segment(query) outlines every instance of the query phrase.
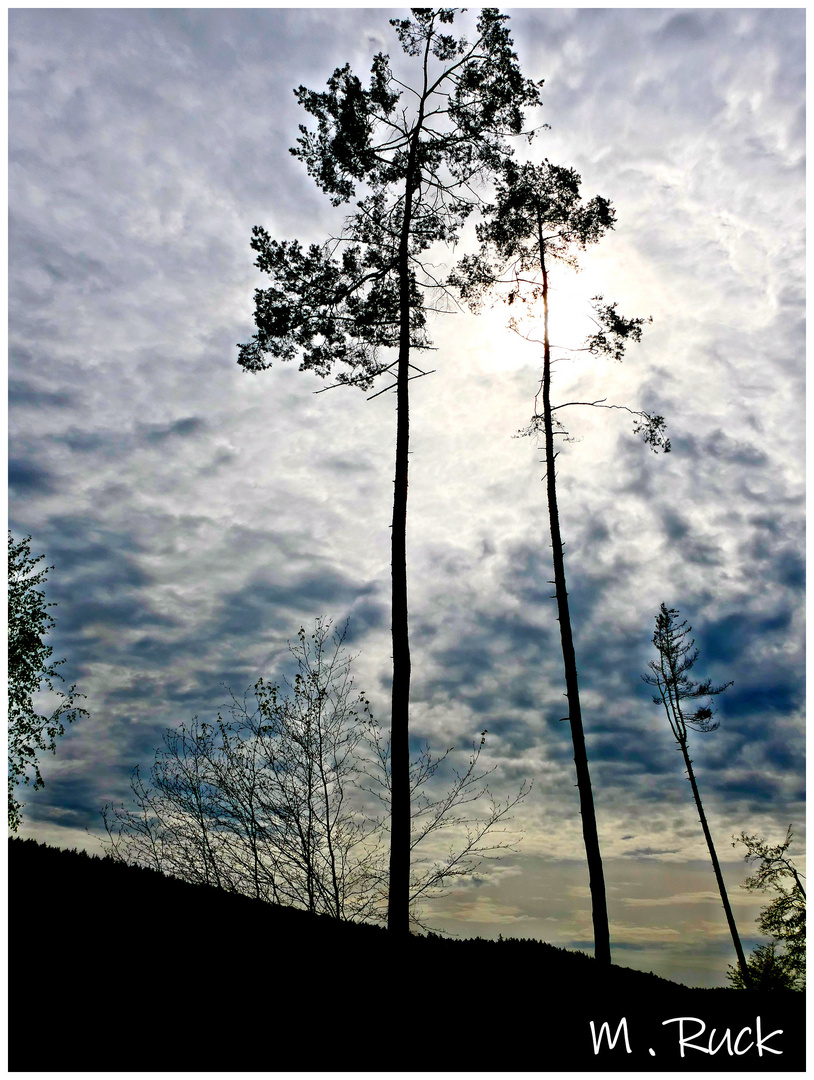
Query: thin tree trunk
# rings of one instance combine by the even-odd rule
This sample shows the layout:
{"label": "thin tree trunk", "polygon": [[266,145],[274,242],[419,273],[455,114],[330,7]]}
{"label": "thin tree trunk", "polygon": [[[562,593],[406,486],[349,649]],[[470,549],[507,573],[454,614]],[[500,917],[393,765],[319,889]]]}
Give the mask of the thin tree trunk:
{"label": "thin tree trunk", "polygon": [[542,224],[538,218],[541,268],[543,279],[544,323],[544,355],[543,390],[546,476],[555,586],[568,705],[583,831],[589,874],[596,959],[603,964],[611,964],[609,925],[604,877],[580,706],[577,669],[573,641],[564,566],[564,560],[557,505],[553,425],[550,395],[551,365],[548,325],[548,285]]}
{"label": "thin tree trunk", "polygon": [[688,752],[686,741],[679,741],[696,805],[711,859],[722,902],[732,938],[742,976],[746,987],[751,989],[752,984],[750,975],[729,901],[714,845],[702,804]]}
{"label": "thin tree trunk", "polygon": [[[344,913],[336,862],[336,856],[334,848],[334,834],[333,830],[334,822],[331,818],[332,799],[329,791],[325,766],[325,752],[323,742],[323,723],[321,703],[320,699],[318,735],[319,771],[322,785],[325,819],[325,832],[328,851],[331,876],[331,887],[334,905],[334,916],[338,919],[344,918]],[[339,783],[339,794],[335,796],[341,809],[342,789],[342,783],[340,778]]]}
{"label": "thin tree trunk", "polygon": [[256,898],[261,899],[261,892],[259,870],[260,863],[259,846],[259,829],[255,811],[256,763],[254,756],[256,752],[256,748],[253,752],[252,767],[252,780],[249,792],[250,833],[253,864],[253,876]]}
{"label": "thin tree trunk", "polygon": [[409,248],[417,144],[422,118],[420,113],[411,147],[406,183],[404,211],[399,249],[400,327],[397,379],[397,424],[393,511],[391,541],[393,675],[391,721],[391,844],[389,869],[388,930],[403,938],[409,934],[410,824],[409,751],[409,704],[411,665],[408,624],[406,547],[409,435],[410,281]]}
{"label": "thin tree trunk", "polygon": [[212,851],[209,839],[209,832],[206,822],[206,815],[201,792],[201,784],[199,773],[197,750],[197,746],[194,751],[196,755],[194,759],[195,765],[195,776],[193,788],[193,796],[202,833],[202,846],[205,880],[208,884],[210,879],[209,870],[210,863],[214,874],[216,888],[223,888],[216,858]]}
{"label": "thin tree trunk", "polygon": [[309,717],[306,713],[304,744],[304,750],[306,761],[306,777],[307,823],[305,843],[306,853],[306,883],[308,898],[308,911],[316,912],[315,858],[313,793],[314,789],[312,747]]}
{"label": "thin tree trunk", "polygon": [[406,557],[406,525],[408,476],[409,408],[407,369],[409,352],[408,347],[401,347],[398,367],[396,456],[391,546],[393,671],[391,725],[391,841],[388,910],[388,929],[400,935],[409,933],[410,809],[409,772],[409,701],[411,666],[408,626]]}

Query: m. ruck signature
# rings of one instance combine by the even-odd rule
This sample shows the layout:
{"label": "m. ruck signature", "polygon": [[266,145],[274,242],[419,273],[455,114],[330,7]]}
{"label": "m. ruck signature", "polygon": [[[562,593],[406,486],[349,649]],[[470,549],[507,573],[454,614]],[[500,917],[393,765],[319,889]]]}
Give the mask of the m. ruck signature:
{"label": "m. ruck signature", "polygon": [[[761,1057],[765,1054],[782,1055],[783,1051],[767,1044],[772,1039],[783,1034],[783,1029],[777,1029],[767,1034],[763,1034],[760,1015],[756,1017],[754,1027],[745,1026],[736,1031],[728,1027],[723,1029],[711,1028],[707,1036],[707,1024],[698,1017],[678,1016],[662,1021],[662,1026],[676,1023],[679,1050],[681,1058],[685,1057],[687,1051],[694,1051],[713,1056],[724,1050],[730,1056],[740,1057],[754,1051]],[[611,1025],[606,1021],[600,1024],[598,1031],[595,1021],[591,1020],[590,1027],[594,1055],[598,1055],[604,1049],[613,1050],[622,1038],[626,1053],[632,1053],[627,1020],[624,1016],[617,1026],[615,1033],[611,1035]],[[648,1047],[649,1054],[655,1058],[656,1053],[652,1047]]]}

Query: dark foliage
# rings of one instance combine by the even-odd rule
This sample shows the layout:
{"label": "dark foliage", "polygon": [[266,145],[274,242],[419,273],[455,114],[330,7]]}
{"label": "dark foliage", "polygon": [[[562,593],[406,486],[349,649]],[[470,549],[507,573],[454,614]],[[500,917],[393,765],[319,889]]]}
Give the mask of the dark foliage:
{"label": "dark foliage", "polygon": [[[803,1068],[804,995],[691,990],[652,975],[613,966],[601,972],[594,958],[528,940],[491,941],[412,937],[400,945],[382,928],[352,924],[169,878],[151,870],[14,838],[9,841],[10,923],[9,1067],[13,1071],[379,1071],[392,1054],[393,1027],[384,1029],[381,988],[389,963],[400,967],[412,1006],[397,1019],[396,1032],[408,1049],[395,1067],[412,1071],[653,1070],[652,1046],[661,1069],[767,1069],[766,1055],[678,1057],[675,1025],[662,1025],[665,1018],[696,1015],[718,1029],[753,1025],[759,1013],[764,1033],[783,1027],[782,1058],[771,1058],[771,1069]],[[632,1054],[621,1045],[594,1056],[590,1025],[608,1022],[614,1032],[622,1016],[627,1017]],[[42,1006],[50,1001],[46,1028]]]}
{"label": "dark foliage", "polygon": [[[55,624],[47,609],[56,606],[45,602],[44,594],[37,587],[45,582],[50,566],[33,571],[45,556],[30,557],[29,536],[16,542],[9,531],[8,538],[8,826],[15,833],[20,825],[23,805],[17,798],[18,786],[31,783],[35,791],[44,785],[37,758],[39,751],[56,752],[56,740],[65,733],[64,722],[71,723],[80,715],[89,715],[76,702],[81,696],[73,685],[66,694],[54,686],[55,680],[63,680],[58,668],[66,660],[52,661],[53,648],[43,641]],[[45,715],[35,712],[34,697],[44,693],[50,694],[52,708]]]}
{"label": "dark foliage", "polygon": [[681,751],[712,864],[722,903],[738,960],[741,978],[745,986],[751,986],[751,978],[728,896],[689,754],[689,730],[704,733],[715,731],[719,723],[713,720],[712,698],[724,692],[732,682],[716,686],[709,680],[698,682],[687,675],[699,656],[689,635],[692,628],[685,622],[678,623],[679,612],[662,604],[657,615],[653,643],[659,655],[659,660],[649,662],[650,674],[641,676],[645,683],[658,689],[659,693],[652,699],[654,704],[663,704],[672,733]]}
{"label": "dark foliage", "polygon": [[[255,336],[239,347],[238,363],[248,372],[264,371],[274,360],[300,358],[300,368],[324,377],[336,370],[336,383],[370,389],[377,375],[395,379],[371,397],[395,389],[397,413],[391,550],[393,674],[391,696],[391,763],[388,925],[394,933],[409,934],[410,868],[409,711],[411,676],[407,590],[406,528],[409,461],[409,383],[427,374],[413,362],[415,350],[431,347],[426,328],[429,296],[443,306],[446,291],[429,251],[435,244],[452,244],[481,199],[474,189],[512,157],[511,138],[522,133],[524,108],[540,105],[539,84],[522,76],[503,14],[489,7],[479,11],[474,42],[447,32],[455,17],[455,9],[412,9],[412,19],[390,19],[404,53],[413,58],[414,78],[410,87],[394,76],[386,53],[374,56],[368,90],[346,65],[335,70],[322,93],[300,86],[294,93],[317,127],[301,125],[297,145],[291,149],[335,207],[357,198],[357,210],[346,219],[341,234],[304,252],[298,241],[276,241],[261,227],[254,228],[252,241],[257,267],[271,278],[268,288],[255,290]],[[387,349],[398,349],[397,358],[380,356]]]}
{"label": "dark foliage", "polygon": [[[577,267],[576,251],[598,241],[605,231],[612,228],[616,216],[609,202],[599,195],[585,204],[580,200],[580,177],[573,169],[554,166],[546,160],[541,166],[506,161],[493,205],[484,207],[484,221],[476,228],[481,247],[477,255],[463,258],[449,280],[475,310],[479,307],[485,294],[500,286],[509,286],[503,297],[508,304],[543,302],[543,372],[528,433],[544,435],[547,496],[554,579],[568,709],[592,904],[595,956],[602,964],[611,964],[610,932],[604,876],[579,692],[579,678],[574,647],[557,497],[555,435],[562,433],[554,412],[573,403],[551,405],[552,348],[549,336],[549,265],[556,260]],[[640,337],[642,320],[625,320],[615,314],[615,304],[603,309],[614,317],[611,325],[586,346],[593,355],[614,350],[623,351],[626,336]],[[537,403],[541,395],[543,410],[541,415]]]}
{"label": "dark foliage", "polygon": [[[706,733],[716,730],[719,722],[713,720],[714,711],[711,700],[734,684],[730,682],[715,686],[711,680],[695,681],[687,673],[694,665],[699,655],[693,639],[688,637],[692,628],[684,621],[679,623],[677,618],[679,613],[676,609],[669,609],[662,603],[656,621],[653,643],[659,653],[659,659],[648,663],[651,673],[641,676],[645,684],[658,688],[659,694],[653,696],[653,704],[663,704],[674,736],[680,746],[687,746],[689,730]],[[696,702],[708,698],[691,712],[681,704],[687,701]]]}
{"label": "dark foliage", "polygon": [[[768,943],[756,946],[747,962],[750,977],[754,985],[763,989],[785,988],[804,991],[806,983],[806,893],[801,879],[805,877],[787,854],[793,839],[793,829],[790,823],[784,840],[779,845],[770,845],[761,837],[742,832],[733,844],[742,843],[746,848],[745,861],[756,864],[756,871],[740,886],[749,891],[775,892],[775,897],[759,915],[757,921],[760,931],[771,939]],[[730,968],[728,975],[731,984],[737,988],[744,984],[740,970]]]}

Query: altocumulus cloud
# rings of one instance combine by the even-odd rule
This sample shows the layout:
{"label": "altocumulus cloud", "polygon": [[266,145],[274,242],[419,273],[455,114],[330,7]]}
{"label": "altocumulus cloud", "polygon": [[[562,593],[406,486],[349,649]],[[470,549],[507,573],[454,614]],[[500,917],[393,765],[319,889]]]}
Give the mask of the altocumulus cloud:
{"label": "altocumulus cloud", "polygon": [[[302,120],[291,88],[321,86],[347,60],[361,76],[377,48],[398,52],[384,12],[371,9],[168,10],[16,9],[9,16],[9,455],[10,529],[47,555],[57,626],[51,642],[91,711],[44,764],[46,788],[28,798],[23,834],[66,845],[94,843],[101,803],[126,798],[129,769],[148,762],[165,726],[213,715],[227,694],[286,671],[288,639],[322,613],[349,624],[359,680],[386,726],[389,688],[389,533],[394,418],[392,398],[329,391],[289,364],[253,378],[237,369],[235,344],[251,336],[252,290],[262,285],[247,242],[256,223],[277,238],[319,242],[342,222],[288,152]],[[621,366],[560,359],[555,380],[560,400],[607,400],[666,415],[674,452],[656,458],[632,434],[625,413],[575,408],[558,463],[567,569],[616,959],[695,983],[721,984],[731,955],[690,793],[664,718],[642,683],[659,602],[678,607],[695,629],[701,675],[735,684],[719,700],[721,729],[693,739],[693,762],[747,942],[758,907],[737,890],[745,869],[727,841],[742,829],[778,839],[792,820],[803,847],[804,15],[803,10],[524,9],[511,12],[515,43],[526,75],[546,79],[539,122],[552,125],[519,153],[571,165],[618,209],[617,227],[585,261],[583,273],[554,282],[568,311],[596,292],[653,321]],[[459,313],[433,323],[435,375],[414,383],[409,550],[414,679],[413,740],[463,756],[485,728],[495,794],[509,794],[527,777],[536,784],[514,816],[524,841],[500,866],[427,908],[432,925],[494,936],[513,932],[589,950],[590,914],[551,584],[541,456],[527,440],[511,438],[529,417],[540,371],[536,348],[505,332],[506,311]]]}

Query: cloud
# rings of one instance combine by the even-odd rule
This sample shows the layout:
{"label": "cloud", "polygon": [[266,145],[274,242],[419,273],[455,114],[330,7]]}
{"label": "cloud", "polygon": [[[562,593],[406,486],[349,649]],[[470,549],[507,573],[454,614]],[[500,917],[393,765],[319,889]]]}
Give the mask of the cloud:
{"label": "cloud", "polygon": [[13,408],[20,408],[26,406],[32,406],[39,410],[50,407],[59,408],[71,405],[73,400],[72,395],[66,392],[55,392],[38,388],[24,379],[9,379],[7,388],[9,406]]}
{"label": "cloud", "polygon": [[8,463],[8,483],[11,490],[21,494],[34,493],[49,494],[55,490],[55,482],[46,470],[24,460],[10,457]]}
{"label": "cloud", "polygon": [[673,942],[680,938],[680,932],[675,927],[667,926],[647,926],[641,927],[625,926],[618,938],[618,947],[622,949],[639,946],[667,942]]}
{"label": "cloud", "polygon": [[720,901],[719,895],[711,891],[681,894],[652,898],[640,898],[630,897],[623,900],[625,906],[638,907],[667,906],[679,906]]}
{"label": "cloud", "polygon": [[159,444],[174,436],[186,437],[203,432],[208,427],[205,419],[198,417],[185,417],[166,425],[140,425],[140,436],[148,443]]}
{"label": "cloud", "polygon": [[[399,50],[380,11],[301,9],[12,9],[9,18],[9,527],[54,565],[46,588],[57,622],[51,641],[92,714],[65,735],[26,811],[37,836],[74,838],[85,824],[98,834],[98,805],[126,797],[131,766],[149,760],[165,726],[216,712],[227,693],[288,672],[287,641],[321,614],[348,625],[357,678],[386,728],[390,709],[390,540],[395,402],[326,386],[291,363],[251,377],[236,367],[236,344],[252,335],[253,290],[264,285],[249,245],[252,225],[263,224],[274,237],[320,243],[340,230],[347,207],[334,210],[288,151],[304,118],[291,89],[318,88],[346,60],[365,78],[375,49]],[[607,400],[665,415],[674,451],[655,457],[619,411],[574,408],[556,465],[583,714],[604,857],[629,869],[629,891],[648,881],[655,899],[705,892],[673,881],[672,872],[709,874],[706,846],[675,745],[641,678],[652,655],[653,618],[665,600],[695,627],[699,676],[735,683],[718,701],[721,729],[691,746],[707,813],[720,842],[743,829],[782,836],[790,819],[803,823],[804,687],[804,14],[803,10],[524,9],[509,23],[525,73],[546,80],[538,121],[552,126],[517,154],[571,164],[618,209],[617,229],[586,256],[580,276],[551,278],[572,309],[600,291],[626,312],[655,317],[622,364],[598,364],[577,353],[558,361],[553,389],[559,400]],[[511,926],[590,949],[588,899],[566,894],[587,881],[551,569],[542,454],[516,431],[527,420],[539,382],[539,351],[505,332],[506,309],[434,318],[432,376],[412,382],[408,540],[413,740],[460,753],[487,727],[484,756],[499,796],[531,777],[535,788],[515,813],[525,837],[513,884],[457,896],[472,933]],[[619,937],[640,961],[721,981],[726,962],[713,933],[708,957],[677,904],[659,904],[660,925]],[[474,241],[472,221],[458,251]]]}
{"label": "cloud", "polygon": [[448,911],[449,916],[462,923],[473,923],[517,926],[527,919],[517,908],[507,905],[503,905],[488,897],[478,897],[474,900],[469,902],[461,901],[450,905]]}

